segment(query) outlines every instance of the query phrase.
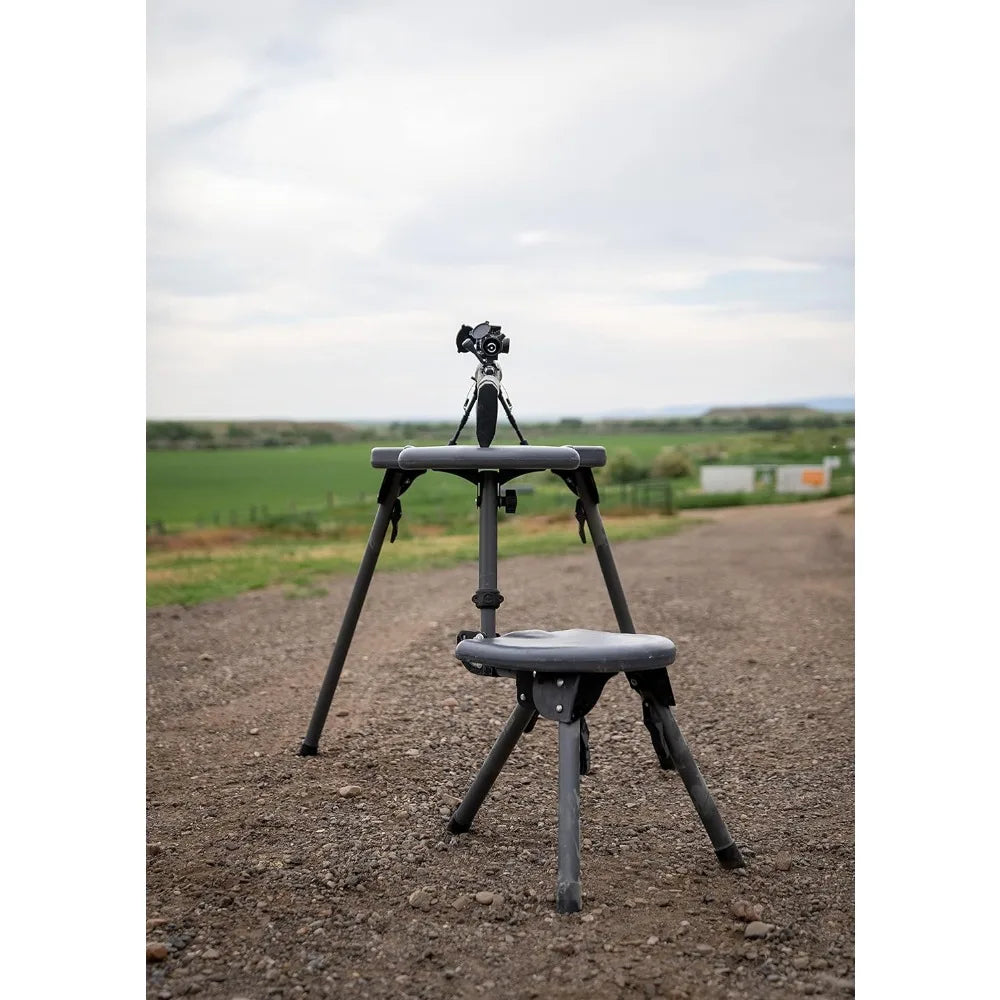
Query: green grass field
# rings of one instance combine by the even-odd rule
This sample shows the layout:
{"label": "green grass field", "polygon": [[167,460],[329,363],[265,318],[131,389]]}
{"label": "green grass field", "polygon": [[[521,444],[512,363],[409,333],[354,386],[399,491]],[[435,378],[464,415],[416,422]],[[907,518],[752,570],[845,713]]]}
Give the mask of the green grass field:
{"label": "green grass field", "polygon": [[[248,523],[252,507],[256,516],[285,514],[292,510],[316,510],[325,519],[354,521],[362,509],[368,519],[382,476],[370,466],[371,445],[354,443],[296,448],[147,452],[147,522],[161,522],[170,530],[213,524]],[[640,462],[649,462],[663,447],[685,447],[696,461],[715,455],[727,461],[820,461],[825,454],[843,453],[843,441],[854,432],[840,429],[781,432],[664,434],[638,433],[607,436],[601,442],[611,454],[628,448]],[[429,473],[416,483],[405,497],[416,518],[425,520],[436,512],[441,520],[458,516],[468,501],[469,485],[455,476]],[[568,492],[553,475],[547,474],[518,481],[532,484],[539,496],[524,499],[525,511],[544,513],[561,507],[555,498]],[[586,444],[564,433],[530,437],[532,444]],[[497,434],[496,444],[516,443],[508,428]],[[438,439],[401,443],[440,444]],[[694,485],[690,482],[679,482],[679,490]],[[333,507],[328,510],[328,495],[332,495]]]}
{"label": "green grass field", "polygon": [[[353,443],[307,447],[188,451],[151,451],[147,453],[147,523],[165,528],[147,535],[147,602],[152,605],[175,603],[190,605],[272,585],[284,585],[290,597],[315,594],[320,575],[356,572],[372,521],[381,474],[370,466],[370,444]],[[390,569],[442,566],[476,558],[478,513],[471,484],[455,475],[428,473],[418,478],[404,497],[399,544],[386,546],[380,566]],[[843,453],[843,443],[854,431],[843,429],[714,434],[632,433],[603,437],[609,456],[627,449],[645,466],[662,448],[684,448],[695,462],[820,461],[824,455]],[[516,516],[501,515],[501,554],[566,552],[580,546],[573,514],[576,499],[559,478],[548,472],[518,478],[510,485],[520,492]],[[695,521],[662,516],[662,489],[606,483],[597,469],[603,511],[613,540],[663,536]],[[693,478],[672,483],[677,507],[710,507],[752,503],[797,502],[798,496],[777,496],[770,490],[735,496],[701,495]],[[530,435],[532,444],[586,444],[571,434]],[[834,494],[853,493],[853,469],[845,468],[833,479]],[[517,443],[498,432],[496,444]],[[441,444],[441,438],[400,443]]]}

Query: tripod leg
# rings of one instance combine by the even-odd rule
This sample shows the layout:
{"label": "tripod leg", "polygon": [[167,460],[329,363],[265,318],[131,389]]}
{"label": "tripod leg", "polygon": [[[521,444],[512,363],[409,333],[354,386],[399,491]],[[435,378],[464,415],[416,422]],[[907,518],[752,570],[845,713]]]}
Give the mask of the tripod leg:
{"label": "tripod leg", "polygon": [[721,866],[728,869],[744,867],[744,861],[709,791],[668,705],[656,698],[647,698],[652,716],[658,725],[671,758],[691,798],[711,841]]}
{"label": "tripod leg", "polygon": [[578,470],[575,474],[578,495],[582,503],[586,520],[620,631],[624,633],[636,633],[635,629],[598,507],[598,493],[592,470],[587,468]]}
{"label": "tripod leg", "polygon": [[570,913],[579,911],[582,907],[580,873],[580,758],[581,728],[579,719],[573,723],[558,723],[559,742],[558,868],[556,898],[556,908],[558,913]]}
{"label": "tripod leg", "polygon": [[300,756],[314,756],[318,751],[318,744],[333,699],[391,518],[392,508],[400,493],[403,476],[402,471],[391,471],[386,474],[379,496],[379,506],[329,664],[319,692],[307,733],[298,752]]}
{"label": "tripod leg", "polygon": [[536,717],[535,708],[519,704],[514,709],[494,746],[491,750],[463,800],[456,809],[448,825],[448,831],[456,834],[468,831],[476,814],[495,782],[502,768],[512,753],[521,735],[529,724]]}
{"label": "tripod leg", "polygon": [[[598,506],[599,496],[591,469],[581,469],[576,472],[577,492],[582,504],[586,520],[620,631],[632,634],[636,632]],[[654,750],[662,769],[674,769],[669,753],[645,707],[642,718],[650,735]],[[630,684],[641,679],[639,674],[627,674]]]}

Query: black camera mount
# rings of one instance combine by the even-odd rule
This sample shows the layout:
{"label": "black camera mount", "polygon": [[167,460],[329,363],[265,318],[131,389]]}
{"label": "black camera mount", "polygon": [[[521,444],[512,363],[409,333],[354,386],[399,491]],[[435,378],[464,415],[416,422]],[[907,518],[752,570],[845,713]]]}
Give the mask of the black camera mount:
{"label": "black camera mount", "polygon": [[512,405],[508,396],[501,384],[502,373],[497,360],[501,353],[509,353],[510,343],[509,338],[502,334],[500,326],[484,322],[474,327],[462,325],[456,337],[456,345],[459,353],[473,353],[480,363],[472,378],[474,385],[466,399],[463,415],[454,435],[448,444],[455,445],[469,418],[473,405],[477,406],[476,419],[476,432],[479,445],[484,448],[491,446],[496,430],[498,401],[502,407],[522,446],[529,443],[523,436],[512,413]]}

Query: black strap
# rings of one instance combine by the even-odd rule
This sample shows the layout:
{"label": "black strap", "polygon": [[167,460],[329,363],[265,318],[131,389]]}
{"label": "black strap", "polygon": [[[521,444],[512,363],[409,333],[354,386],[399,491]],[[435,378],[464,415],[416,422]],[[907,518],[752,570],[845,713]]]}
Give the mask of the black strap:
{"label": "black strap", "polygon": [[580,539],[583,544],[586,544],[586,537],[584,527],[586,521],[586,517],[582,499],[577,499],[575,510],[575,515],[578,522]]}
{"label": "black strap", "polygon": [[398,533],[398,527],[402,514],[401,501],[397,498],[393,504],[390,515],[390,519],[392,527],[390,538],[390,544],[396,540]]}

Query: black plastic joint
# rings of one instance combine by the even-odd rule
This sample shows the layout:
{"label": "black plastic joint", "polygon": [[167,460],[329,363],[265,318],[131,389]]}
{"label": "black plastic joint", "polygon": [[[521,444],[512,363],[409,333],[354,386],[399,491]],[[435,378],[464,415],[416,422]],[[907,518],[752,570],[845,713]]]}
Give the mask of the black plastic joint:
{"label": "black plastic joint", "polygon": [[479,609],[498,609],[504,600],[503,595],[497,590],[485,590],[481,589],[476,591],[471,600],[474,605]]}

